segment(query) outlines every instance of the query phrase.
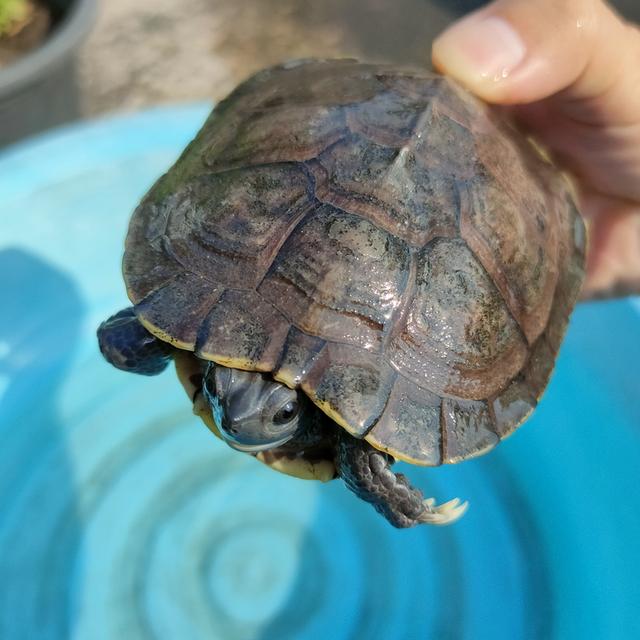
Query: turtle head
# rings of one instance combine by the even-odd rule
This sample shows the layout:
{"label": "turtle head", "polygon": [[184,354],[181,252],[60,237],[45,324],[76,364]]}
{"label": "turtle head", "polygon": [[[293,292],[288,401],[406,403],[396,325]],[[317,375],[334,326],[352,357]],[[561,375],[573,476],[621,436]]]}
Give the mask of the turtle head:
{"label": "turtle head", "polygon": [[308,402],[303,394],[273,380],[269,375],[259,372],[251,372],[229,368],[210,362],[204,376],[203,390],[212,410],[213,416],[222,436],[231,447],[246,452],[256,452],[280,446],[293,438],[301,427],[301,419],[308,408]]}

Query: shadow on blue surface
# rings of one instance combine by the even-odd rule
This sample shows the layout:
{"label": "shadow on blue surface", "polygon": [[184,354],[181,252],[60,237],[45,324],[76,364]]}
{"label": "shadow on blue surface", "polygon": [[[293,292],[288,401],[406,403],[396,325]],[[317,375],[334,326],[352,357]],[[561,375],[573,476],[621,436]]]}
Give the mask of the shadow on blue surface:
{"label": "shadow on blue surface", "polygon": [[[0,377],[4,392],[0,394],[0,438],[3,452],[0,473],[0,573],[3,582],[0,591],[0,638],[23,638],[27,628],[40,630],[37,636],[29,633],[30,638],[68,639],[71,627],[71,592],[69,579],[81,534],[81,527],[76,510],[73,472],[65,454],[66,436],[56,403],[57,397],[78,340],[79,326],[84,314],[84,307],[75,284],[65,275],[36,256],[19,249],[0,250],[0,298],[3,302],[0,318]],[[32,484],[44,467],[55,463],[54,483],[44,495]]]}

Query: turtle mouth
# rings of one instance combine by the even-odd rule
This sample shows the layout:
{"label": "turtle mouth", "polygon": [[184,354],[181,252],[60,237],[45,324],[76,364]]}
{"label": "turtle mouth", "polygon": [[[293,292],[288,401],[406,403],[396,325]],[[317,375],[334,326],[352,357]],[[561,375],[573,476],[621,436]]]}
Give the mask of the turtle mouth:
{"label": "turtle mouth", "polygon": [[225,443],[235,450],[247,453],[256,453],[280,447],[294,437],[295,432],[275,433],[265,432],[263,423],[257,419],[240,421],[229,419],[224,411],[219,411],[216,416],[220,434]]}
{"label": "turtle mouth", "polygon": [[257,453],[259,452],[277,448],[285,444],[292,439],[293,435],[288,435],[274,441],[266,442],[255,442],[239,440],[234,434],[230,433],[222,426],[220,429],[221,436],[228,446],[236,450],[247,453]]}

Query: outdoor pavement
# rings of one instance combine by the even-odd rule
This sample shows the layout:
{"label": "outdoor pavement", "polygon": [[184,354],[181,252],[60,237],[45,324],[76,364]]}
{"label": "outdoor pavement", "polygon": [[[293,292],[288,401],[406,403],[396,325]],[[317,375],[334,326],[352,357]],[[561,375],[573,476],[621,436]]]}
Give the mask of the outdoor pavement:
{"label": "outdoor pavement", "polygon": [[[138,109],[148,105],[223,98],[233,87],[257,69],[289,59],[304,57],[354,57],[366,60],[428,66],[431,41],[453,18],[484,4],[478,0],[137,0],[102,0],[97,23],[80,56],[79,72],[83,113],[87,116],[107,111]],[[614,4],[628,17],[640,20],[640,0],[617,0]]]}
{"label": "outdoor pavement", "polygon": [[79,72],[84,114],[90,115],[106,111],[135,109],[152,104],[222,98],[240,81],[258,69],[288,59],[307,57],[355,57],[372,61],[386,61],[417,65],[428,65],[431,40],[456,14],[479,3],[472,1],[426,0],[208,0],[102,0],[97,24],[81,55]]}

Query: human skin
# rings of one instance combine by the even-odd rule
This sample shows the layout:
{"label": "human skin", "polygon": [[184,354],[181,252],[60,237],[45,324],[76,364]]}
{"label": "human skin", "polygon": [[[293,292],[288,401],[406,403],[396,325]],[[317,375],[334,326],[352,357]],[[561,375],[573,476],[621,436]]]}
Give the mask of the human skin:
{"label": "human skin", "polygon": [[509,111],[520,125],[542,143],[554,157],[558,165],[572,175],[579,197],[581,210],[589,225],[589,245],[584,298],[640,293],[640,31],[637,26],[626,22],[601,0],[498,0],[456,22],[433,42],[432,57],[435,68],[456,78],[478,96]]}

